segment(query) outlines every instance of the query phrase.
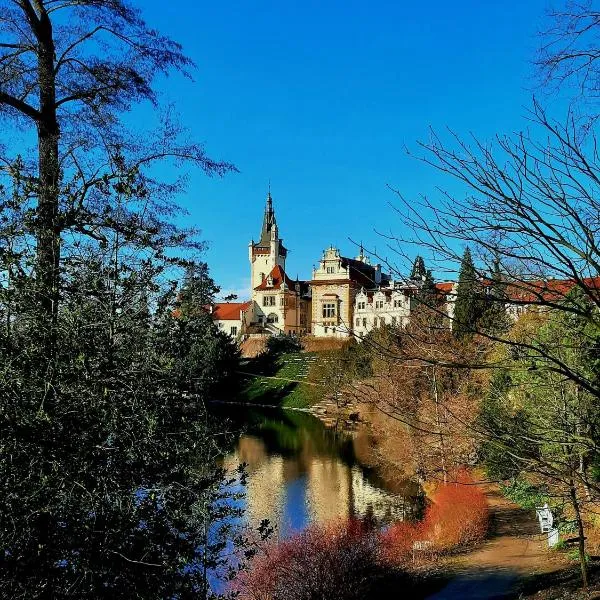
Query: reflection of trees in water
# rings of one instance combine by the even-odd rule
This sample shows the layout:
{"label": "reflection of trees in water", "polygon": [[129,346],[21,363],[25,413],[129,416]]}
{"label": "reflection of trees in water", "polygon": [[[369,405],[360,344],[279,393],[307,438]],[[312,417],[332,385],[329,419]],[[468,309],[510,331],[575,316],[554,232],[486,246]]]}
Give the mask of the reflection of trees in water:
{"label": "reflection of trees in water", "polygon": [[[236,419],[247,418],[246,434],[240,437],[236,450],[227,459],[226,466],[233,466],[239,462],[248,463],[247,507],[250,522],[257,522],[267,517],[281,530],[286,530],[285,515],[302,514],[312,521],[322,522],[354,516],[373,516],[377,519],[386,522],[418,516],[421,500],[419,485],[404,478],[391,477],[379,472],[370,456],[369,446],[374,441],[364,432],[350,435],[347,431],[327,429],[318,419],[309,414],[292,411],[246,411],[237,413]],[[297,490],[300,482],[301,493]]]}

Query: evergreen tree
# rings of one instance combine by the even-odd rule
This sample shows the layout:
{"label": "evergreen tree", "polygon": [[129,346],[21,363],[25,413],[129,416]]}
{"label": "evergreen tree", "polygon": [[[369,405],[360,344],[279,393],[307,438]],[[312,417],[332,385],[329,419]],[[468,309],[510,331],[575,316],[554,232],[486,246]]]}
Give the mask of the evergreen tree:
{"label": "evergreen tree", "polygon": [[484,311],[479,322],[479,327],[482,332],[492,335],[504,333],[510,328],[510,320],[506,312],[506,284],[501,269],[500,262],[497,257],[494,261],[485,297],[485,304]]}
{"label": "evergreen tree", "polygon": [[417,293],[416,298],[418,303],[435,309],[437,300],[437,291],[431,270],[427,270],[423,278],[422,283]]}
{"label": "evergreen tree", "polygon": [[454,309],[453,334],[459,339],[471,336],[475,333],[477,325],[483,314],[485,308],[483,290],[469,248],[467,247],[462,258],[459,275]]}
{"label": "evergreen tree", "polygon": [[187,266],[181,289],[179,296],[180,308],[182,313],[193,311],[202,311],[206,312],[208,306],[214,303],[216,295],[221,291],[210,275],[208,265],[204,262],[192,263]]}
{"label": "evergreen tree", "polygon": [[422,280],[426,277],[427,273],[425,265],[424,260],[420,255],[417,255],[414,262],[411,270],[410,279],[417,280]]}

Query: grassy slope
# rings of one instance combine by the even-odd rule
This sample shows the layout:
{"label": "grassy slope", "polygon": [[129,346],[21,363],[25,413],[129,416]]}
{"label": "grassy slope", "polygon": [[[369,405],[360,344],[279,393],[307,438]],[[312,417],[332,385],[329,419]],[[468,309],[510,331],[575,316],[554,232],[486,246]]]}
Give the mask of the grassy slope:
{"label": "grassy slope", "polygon": [[311,406],[316,400],[316,396],[311,386],[296,382],[306,380],[311,362],[315,360],[315,353],[298,353],[281,354],[271,363],[263,361],[250,361],[242,370],[258,374],[254,377],[249,376],[242,392],[242,401],[259,404],[277,405],[284,407],[306,408]]}

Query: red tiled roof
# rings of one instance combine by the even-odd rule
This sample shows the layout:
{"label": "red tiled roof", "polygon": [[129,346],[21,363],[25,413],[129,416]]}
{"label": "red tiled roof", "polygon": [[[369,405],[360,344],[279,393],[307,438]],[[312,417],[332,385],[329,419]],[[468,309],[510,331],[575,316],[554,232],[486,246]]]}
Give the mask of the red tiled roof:
{"label": "red tiled roof", "polygon": [[240,320],[240,313],[246,310],[251,306],[251,302],[238,303],[214,303],[211,315],[214,320]]}
{"label": "red tiled roof", "polygon": [[451,292],[454,285],[454,282],[437,282],[439,283],[435,283],[435,287],[439,290],[447,294]]}
{"label": "red tiled roof", "polygon": [[[288,287],[292,290],[294,290],[295,282],[288,277],[283,270],[280,265],[276,265],[272,270],[267,277],[264,278],[260,285],[254,288],[256,290],[276,289],[280,289],[282,282],[285,282]],[[272,287],[267,285],[267,280],[269,276],[273,279],[273,283]]]}
{"label": "red tiled roof", "polygon": [[[525,281],[509,283],[505,293],[509,300],[526,303],[533,303],[557,301],[563,299],[578,283],[573,279],[567,279],[563,280],[555,279],[549,280]],[[584,278],[582,281],[584,287],[590,290],[597,290],[600,294],[600,277],[594,278]],[[451,293],[453,287],[456,282],[439,282],[435,284],[437,289],[447,294]],[[483,282],[486,286],[491,284],[490,280],[486,280]]]}
{"label": "red tiled roof", "polygon": [[[510,299],[517,301],[528,302],[534,303],[544,301],[548,302],[562,300],[578,283],[573,279],[567,279],[565,280],[555,280],[524,282],[519,282],[508,286],[507,293]],[[600,277],[594,278],[586,278],[582,279],[582,284],[586,289],[600,292]]]}

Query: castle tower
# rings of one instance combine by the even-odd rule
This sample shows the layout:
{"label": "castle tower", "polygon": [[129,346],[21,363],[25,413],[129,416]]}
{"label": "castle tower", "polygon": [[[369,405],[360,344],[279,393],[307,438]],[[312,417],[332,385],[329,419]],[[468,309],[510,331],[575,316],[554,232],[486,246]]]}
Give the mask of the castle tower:
{"label": "castle tower", "polygon": [[269,190],[267,197],[265,209],[260,237],[258,242],[251,241],[249,245],[249,259],[251,267],[251,289],[254,290],[270,274],[274,267],[278,265],[285,271],[285,262],[287,251],[283,245],[282,240],[279,236],[271,194]]}

